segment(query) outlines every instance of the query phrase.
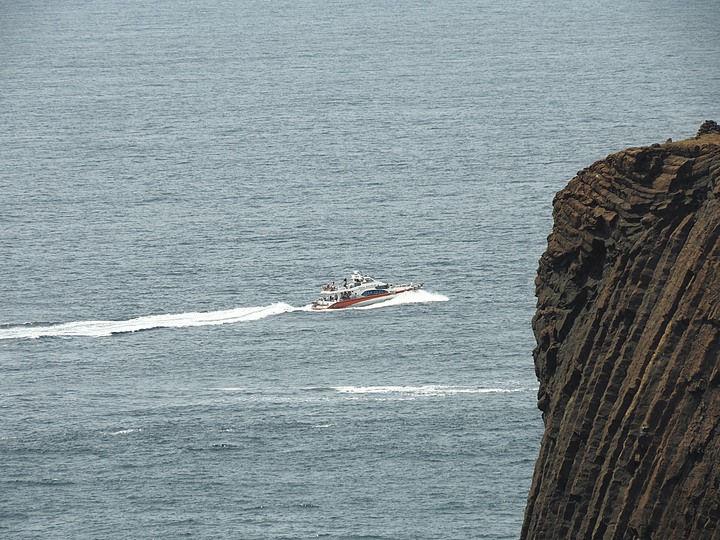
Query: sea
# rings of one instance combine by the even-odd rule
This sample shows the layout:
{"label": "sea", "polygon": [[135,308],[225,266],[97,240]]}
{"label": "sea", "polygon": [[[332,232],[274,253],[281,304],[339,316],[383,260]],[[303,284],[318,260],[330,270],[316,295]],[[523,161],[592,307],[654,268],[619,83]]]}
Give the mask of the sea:
{"label": "sea", "polygon": [[[0,537],[11,539],[235,538],[240,539],[517,539],[543,430],[532,354],[536,267],[552,228],[552,198],[580,169],[622,148],[691,137],[705,119],[720,120],[720,9],[716,1],[465,0],[265,1],[0,0]],[[423,289],[366,309],[319,312],[308,309],[322,286],[355,270],[395,283],[424,282]]]}

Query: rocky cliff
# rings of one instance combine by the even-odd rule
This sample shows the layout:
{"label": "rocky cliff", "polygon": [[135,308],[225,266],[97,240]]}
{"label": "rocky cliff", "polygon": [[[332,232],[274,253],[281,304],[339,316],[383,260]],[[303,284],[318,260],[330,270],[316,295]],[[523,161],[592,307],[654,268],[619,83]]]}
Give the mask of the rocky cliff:
{"label": "rocky cliff", "polygon": [[720,126],[708,120],[693,139],[630,149],[609,156],[578,173],[553,201],[554,227],[539,265],[536,289],[538,304],[532,326],[538,343],[534,353],[536,372],[540,382],[538,406],[543,415],[545,430],[526,509],[522,538],[570,538],[657,539],[720,538]]}

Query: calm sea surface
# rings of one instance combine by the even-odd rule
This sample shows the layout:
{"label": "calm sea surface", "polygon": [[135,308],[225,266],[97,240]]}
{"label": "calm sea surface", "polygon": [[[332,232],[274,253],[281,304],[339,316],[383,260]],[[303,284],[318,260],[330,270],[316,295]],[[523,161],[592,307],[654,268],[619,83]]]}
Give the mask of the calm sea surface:
{"label": "calm sea surface", "polygon": [[[579,169],[621,148],[692,136],[703,119],[720,119],[720,10],[716,2],[478,1],[118,1],[0,1],[0,535],[4,538],[400,538],[517,538],[542,430],[531,354],[535,267],[551,228],[551,198]],[[425,281],[426,289],[393,306],[328,313],[308,312],[321,284],[356,269],[396,282]]]}

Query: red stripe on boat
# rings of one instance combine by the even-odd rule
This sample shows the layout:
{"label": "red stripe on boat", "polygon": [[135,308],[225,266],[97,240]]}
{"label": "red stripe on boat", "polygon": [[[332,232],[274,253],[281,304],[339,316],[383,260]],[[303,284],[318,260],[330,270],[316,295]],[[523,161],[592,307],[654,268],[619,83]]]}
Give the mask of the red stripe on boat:
{"label": "red stripe on boat", "polygon": [[339,301],[327,307],[326,309],[339,309],[351,306],[352,305],[366,301],[391,295],[389,292],[384,294],[378,294],[365,297],[356,298],[344,300]]}

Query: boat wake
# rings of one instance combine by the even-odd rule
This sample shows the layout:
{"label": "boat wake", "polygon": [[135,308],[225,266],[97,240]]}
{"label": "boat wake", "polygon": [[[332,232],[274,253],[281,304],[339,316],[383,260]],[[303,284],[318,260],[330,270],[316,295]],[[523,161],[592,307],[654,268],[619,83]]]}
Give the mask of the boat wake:
{"label": "boat wake", "polygon": [[114,334],[134,332],[159,328],[175,328],[194,327],[226,324],[258,320],[274,315],[300,310],[305,308],[297,308],[285,303],[276,303],[268,306],[259,307],[241,308],[209,312],[194,312],[175,314],[145,316],[127,320],[115,321],[80,321],[48,325],[23,325],[0,328],[0,339],[35,339],[43,337],[106,337]]}
{"label": "boat wake", "polygon": [[[15,339],[36,339],[44,337],[104,337],[120,334],[160,328],[181,328],[219,325],[253,321],[280,314],[299,311],[311,311],[311,305],[295,307],[285,303],[274,303],[267,306],[240,308],[208,312],[192,312],[177,314],[153,315],[118,321],[107,320],[93,321],[80,321],[52,324],[43,324],[3,325],[0,329],[0,340]],[[411,291],[381,304],[350,309],[362,310],[409,303],[447,301],[447,297],[425,291]]]}
{"label": "boat wake", "polygon": [[366,310],[383,308],[405,304],[435,302],[443,302],[449,300],[447,296],[430,292],[426,290],[421,289],[403,293],[389,300],[377,304],[373,304],[366,306],[360,306],[353,309]]}
{"label": "boat wake", "polygon": [[421,386],[369,386],[365,387],[351,386],[332,387],[336,392],[342,394],[379,395],[396,395],[441,397],[452,396],[460,394],[497,394],[526,392],[533,389],[522,387],[480,387],[437,385],[425,385]]}
{"label": "boat wake", "polygon": [[446,385],[442,384],[408,385],[348,386],[315,386],[296,388],[216,387],[209,390],[232,396],[235,401],[269,401],[283,403],[302,401],[311,402],[332,400],[407,401],[428,398],[475,398],[483,395],[524,394],[536,394],[537,387],[526,386],[513,380],[507,382],[486,386]]}

